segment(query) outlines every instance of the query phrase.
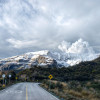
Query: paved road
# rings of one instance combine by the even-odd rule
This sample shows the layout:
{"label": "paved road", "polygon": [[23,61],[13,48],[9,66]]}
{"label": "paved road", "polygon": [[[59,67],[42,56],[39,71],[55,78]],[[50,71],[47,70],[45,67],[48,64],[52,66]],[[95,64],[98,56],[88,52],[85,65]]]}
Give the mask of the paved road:
{"label": "paved road", "polygon": [[17,84],[16,84],[4,90],[0,91],[0,100],[60,100],[58,99],[54,96],[52,95],[48,92],[42,88],[36,83],[19,83]]}

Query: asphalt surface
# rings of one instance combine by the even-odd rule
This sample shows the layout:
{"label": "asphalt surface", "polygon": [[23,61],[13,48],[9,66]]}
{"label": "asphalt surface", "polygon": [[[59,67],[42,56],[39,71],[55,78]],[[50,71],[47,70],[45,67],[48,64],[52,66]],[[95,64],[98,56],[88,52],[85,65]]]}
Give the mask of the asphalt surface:
{"label": "asphalt surface", "polygon": [[19,83],[17,84],[16,84],[12,86],[11,86],[8,88],[1,91],[0,92],[0,100],[60,100],[58,99],[54,96],[52,95],[48,92],[42,88],[36,83]]}

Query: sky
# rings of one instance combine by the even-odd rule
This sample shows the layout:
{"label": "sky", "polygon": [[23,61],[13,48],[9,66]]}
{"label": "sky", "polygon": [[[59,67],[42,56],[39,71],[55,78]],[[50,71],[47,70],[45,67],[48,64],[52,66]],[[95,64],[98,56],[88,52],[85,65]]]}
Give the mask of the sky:
{"label": "sky", "polygon": [[91,47],[96,52],[100,52],[100,0],[0,0],[0,58],[11,57],[9,56],[19,55],[28,52],[36,51],[41,50],[58,50],[63,41],[65,41],[68,45],[69,41],[71,43],[75,43],[79,40],[82,39],[83,43],[85,40]]}

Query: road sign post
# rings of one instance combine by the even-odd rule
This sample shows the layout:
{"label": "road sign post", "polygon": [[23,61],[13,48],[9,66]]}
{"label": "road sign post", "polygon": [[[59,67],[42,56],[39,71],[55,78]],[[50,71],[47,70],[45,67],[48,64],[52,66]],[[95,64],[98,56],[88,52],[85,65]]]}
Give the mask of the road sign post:
{"label": "road sign post", "polygon": [[3,81],[3,87],[5,87],[5,83],[4,85],[5,81],[4,83],[5,74],[2,75]]}
{"label": "road sign post", "polygon": [[25,83],[27,79],[25,76]]}
{"label": "road sign post", "polygon": [[49,87],[49,91],[51,87],[51,79],[54,77],[51,75],[48,76],[50,80]]}
{"label": "road sign post", "polygon": [[10,85],[10,80],[11,76],[9,73],[9,83]]}
{"label": "road sign post", "polygon": [[49,90],[51,89],[51,80],[50,78]]}
{"label": "road sign post", "polygon": [[7,82],[5,78],[5,86]]}
{"label": "road sign post", "polygon": [[3,85],[4,83],[4,77],[3,79]]}
{"label": "road sign post", "polygon": [[19,77],[16,77],[16,83],[18,78]]}

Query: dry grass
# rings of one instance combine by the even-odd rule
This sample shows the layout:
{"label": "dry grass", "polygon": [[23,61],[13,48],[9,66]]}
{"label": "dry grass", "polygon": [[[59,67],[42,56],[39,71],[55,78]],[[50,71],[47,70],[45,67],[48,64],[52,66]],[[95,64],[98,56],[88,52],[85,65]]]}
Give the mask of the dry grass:
{"label": "dry grass", "polygon": [[76,97],[81,98],[82,98],[82,97],[81,93],[77,92],[73,90],[69,90],[68,93]]}
{"label": "dry grass", "polygon": [[[51,92],[53,92],[54,93],[60,97],[65,99],[66,100],[100,100],[99,98],[97,98],[96,94],[93,94],[95,93],[89,90],[87,90],[83,88],[82,89],[81,91],[73,90],[75,89],[70,89],[68,88],[68,84],[63,82],[59,82],[63,85],[63,90],[59,91],[59,89],[58,88],[52,89],[51,88]],[[75,97],[74,99],[68,99],[68,96],[69,94],[72,98]],[[56,84],[58,81],[56,81],[52,80],[51,82]],[[43,86],[47,89],[48,89],[48,86],[46,85]],[[87,83],[87,85],[90,85],[90,83]]]}
{"label": "dry grass", "polygon": [[84,90],[83,89],[81,93],[84,97],[88,97],[90,94],[88,91]]}

